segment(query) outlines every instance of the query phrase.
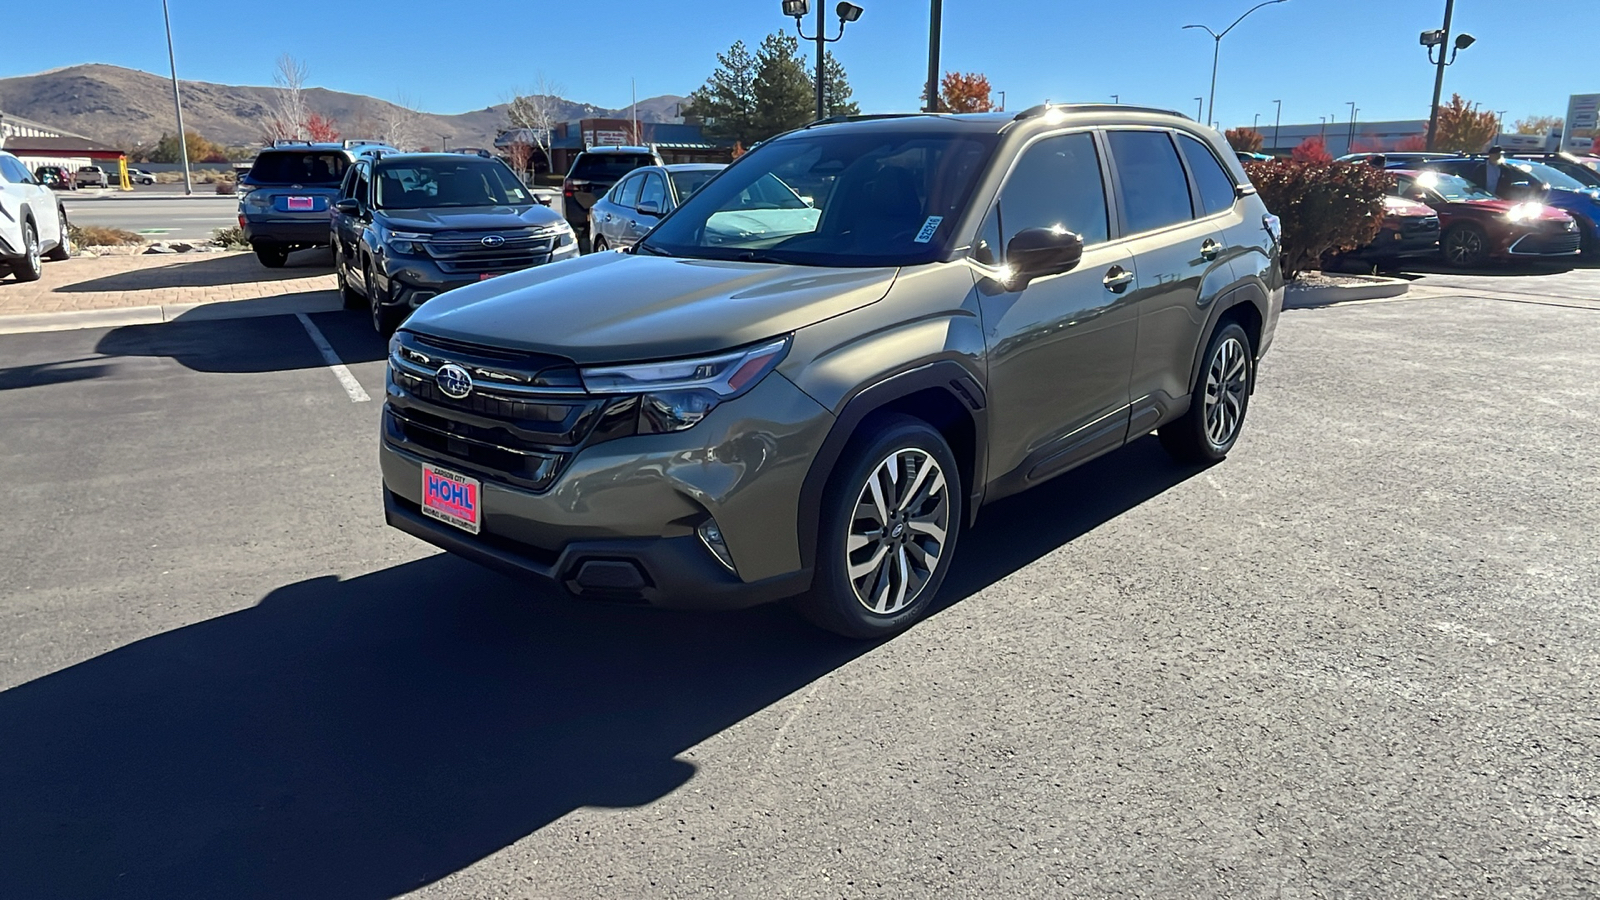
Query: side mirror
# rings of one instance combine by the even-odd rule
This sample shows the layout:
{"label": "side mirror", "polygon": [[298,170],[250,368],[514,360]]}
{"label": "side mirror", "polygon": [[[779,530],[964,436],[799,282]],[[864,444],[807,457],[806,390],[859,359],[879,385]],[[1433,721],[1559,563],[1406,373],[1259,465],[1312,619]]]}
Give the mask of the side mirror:
{"label": "side mirror", "polygon": [[659,216],[662,214],[660,202],[655,200],[643,200],[638,203],[637,211],[642,214],[654,216]]}
{"label": "side mirror", "polygon": [[335,209],[341,213],[353,216],[357,216],[361,214],[362,208],[360,201],[354,198],[346,198],[338,200],[335,204]]}
{"label": "side mirror", "polygon": [[1066,272],[1077,266],[1081,259],[1084,247],[1082,237],[1075,233],[1058,228],[1035,227],[1022,230],[1012,237],[1006,247],[1006,262],[1012,273],[1011,289],[1019,290],[1027,285],[1032,279]]}

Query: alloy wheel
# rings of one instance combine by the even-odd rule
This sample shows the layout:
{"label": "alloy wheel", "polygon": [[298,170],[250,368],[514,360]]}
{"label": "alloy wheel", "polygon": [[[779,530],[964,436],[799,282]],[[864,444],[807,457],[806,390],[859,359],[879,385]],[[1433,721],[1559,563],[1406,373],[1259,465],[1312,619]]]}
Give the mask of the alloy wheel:
{"label": "alloy wheel", "polygon": [[363,282],[367,298],[372,323],[375,331],[382,335],[385,331],[385,313],[381,304],[370,261],[364,264],[363,275]]}
{"label": "alloy wheel", "polygon": [[1483,237],[1478,233],[1470,229],[1460,229],[1452,234],[1447,244],[1446,250],[1449,262],[1457,266],[1467,266],[1477,263],[1483,256]]}
{"label": "alloy wheel", "polygon": [[1228,446],[1236,435],[1243,417],[1245,398],[1248,388],[1248,358],[1243,344],[1237,338],[1229,337],[1218,345],[1207,368],[1204,406],[1205,426],[1207,438],[1213,446],[1220,449]]}
{"label": "alloy wheel", "polygon": [[924,450],[914,447],[897,450],[875,466],[859,494],[846,537],[846,571],[857,600],[869,611],[878,615],[892,615],[914,603],[934,574],[945,551],[950,512],[948,481],[936,460]]}

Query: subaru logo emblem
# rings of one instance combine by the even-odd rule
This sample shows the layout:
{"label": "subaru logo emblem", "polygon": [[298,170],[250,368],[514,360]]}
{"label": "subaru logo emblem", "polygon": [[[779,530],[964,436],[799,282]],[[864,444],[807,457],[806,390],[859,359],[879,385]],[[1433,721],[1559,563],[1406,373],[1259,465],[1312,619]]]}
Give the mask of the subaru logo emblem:
{"label": "subaru logo emblem", "polygon": [[495,248],[502,246],[505,242],[505,238],[498,235],[489,235],[481,238],[481,244],[486,247]]}
{"label": "subaru logo emblem", "polygon": [[468,372],[460,366],[455,364],[446,364],[438,369],[435,375],[435,381],[440,390],[448,397],[459,400],[467,398],[471,393],[474,387],[473,382]]}

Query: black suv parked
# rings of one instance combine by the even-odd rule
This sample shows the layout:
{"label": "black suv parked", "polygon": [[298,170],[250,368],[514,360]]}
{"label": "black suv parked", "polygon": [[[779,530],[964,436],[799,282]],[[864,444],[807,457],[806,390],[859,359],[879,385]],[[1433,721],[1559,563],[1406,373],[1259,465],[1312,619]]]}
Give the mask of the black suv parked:
{"label": "black suv parked", "polygon": [[328,245],[328,222],[331,208],[350,164],[360,155],[392,148],[369,141],[348,140],[341,143],[312,143],[301,141],[278,141],[258,155],[249,172],[239,181],[239,225],[261,262],[268,267],[283,267],[290,251]]}
{"label": "black suv parked", "polygon": [[[389,523],[457,554],[587,597],[683,607],[731,607],[790,597],[819,625],[859,638],[892,634],[926,613],[979,506],[1036,485],[1152,432],[1182,461],[1218,462],[1235,446],[1282,303],[1279,229],[1221,135],[1177,114],[1122,105],[1044,106],[1020,114],[914,115],[822,123],[765,141],[685,200],[628,253],[599,253],[452,292],[418,310],[392,340],[380,457]],[[809,201],[801,206],[758,202],[773,179]]]}
{"label": "black suv parked", "polygon": [[557,213],[539,202],[506,165],[495,159],[451,153],[391,154],[379,152],[357,161],[350,168],[334,202],[331,226],[324,221],[324,240],[332,240],[340,291],[348,308],[369,308],[375,330],[388,334],[410,310],[443,292],[495,276],[578,254],[573,232]]}
{"label": "black suv parked", "polygon": [[566,220],[578,236],[584,251],[589,249],[590,236],[588,232],[589,212],[599,197],[604,195],[627,174],[640,167],[664,165],[662,159],[652,150],[642,147],[601,147],[582,152],[576,158],[563,183],[563,209]]}

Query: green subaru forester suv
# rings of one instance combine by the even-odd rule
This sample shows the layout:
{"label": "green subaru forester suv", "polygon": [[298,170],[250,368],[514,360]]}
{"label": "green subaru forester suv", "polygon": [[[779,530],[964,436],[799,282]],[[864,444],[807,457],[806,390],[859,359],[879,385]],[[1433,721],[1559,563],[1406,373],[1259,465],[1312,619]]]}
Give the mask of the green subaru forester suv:
{"label": "green subaru forester suv", "polygon": [[983,504],[1029,488],[1154,430],[1170,453],[1190,464],[1222,460],[1238,439],[1261,356],[1271,341],[1283,298],[1278,228],[1220,135],[1175,113],[1118,105],[1043,106],[1018,114],[880,116],[824,121],[762,143],[700,189],[628,252],[595,253],[447,292],[418,308],[391,340],[381,451],[387,522],[451,552],[584,598],[687,608],[729,608],[787,599],[818,625],[856,638],[887,636],[918,620],[934,601],[961,534]]}

